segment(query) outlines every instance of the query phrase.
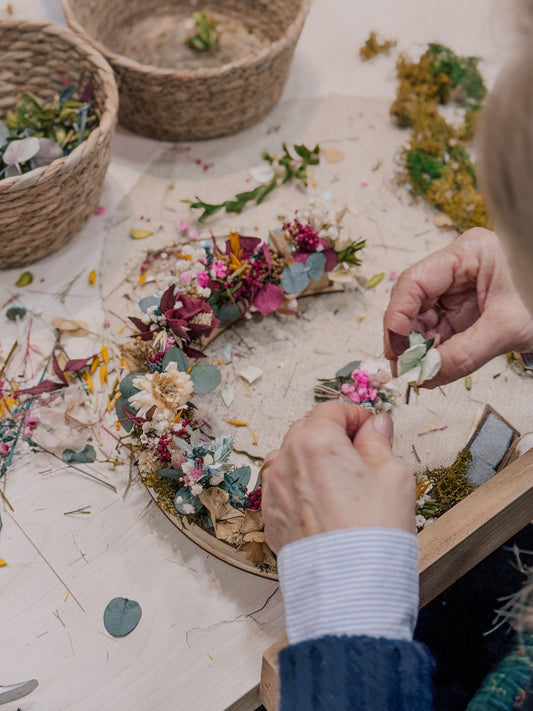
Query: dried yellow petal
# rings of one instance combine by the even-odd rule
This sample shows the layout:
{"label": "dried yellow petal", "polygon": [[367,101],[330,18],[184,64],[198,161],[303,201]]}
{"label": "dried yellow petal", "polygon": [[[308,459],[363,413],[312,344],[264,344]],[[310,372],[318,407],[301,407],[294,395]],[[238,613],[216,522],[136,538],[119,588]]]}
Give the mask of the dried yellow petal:
{"label": "dried yellow petal", "polygon": [[146,279],[146,277],[144,273],[141,273],[139,277],[138,283],[142,285],[143,284],[145,283]]}
{"label": "dried yellow petal", "polygon": [[22,273],[15,283],[16,286],[20,287],[24,287],[30,285],[33,281],[33,274],[29,271],[25,271],[27,272]]}
{"label": "dried yellow petal", "polygon": [[153,234],[153,232],[141,229],[131,229],[130,234],[131,238],[138,240],[147,238]]}
{"label": "dried yellow petal", "polygon": [[100,382],[102,387],[107,380],[107,369],[105,363],[102,363],[100,367],[99,374],[100,372]]}
{"label": "dried yellow petal", "polygon": [[5,567],[7,564],[5,560],[0,558],[0,567]]}
{"label": "dried yellow petal", "polygon": [[97,275],[96,270],[92,269],[90,273],[88,279],[90,285],[94,285],[95,284]]}
{"label": "dried yellow petal", "polygon": [[235,420],[231,420],[230,419],[226,420],[227,423],[235,426],[240,427],[248,426],[249,423],[245,421]]}
{"label": "dried yellow petal", "polygon": [[109,354],[107,346],[104,344],[101,349],[101,353],[103,361],[107,364],[109,360]]}

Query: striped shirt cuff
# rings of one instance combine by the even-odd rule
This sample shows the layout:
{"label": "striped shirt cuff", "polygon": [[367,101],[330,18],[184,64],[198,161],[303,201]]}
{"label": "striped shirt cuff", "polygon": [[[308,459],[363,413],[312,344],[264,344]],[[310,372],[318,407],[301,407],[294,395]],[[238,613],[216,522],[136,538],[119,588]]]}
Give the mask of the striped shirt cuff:
{"label": "striped shirt cuff", "polygon": [[278,557],[279,578],[284,600],[288,638],[291,644],[328,635],[362,635],[399,640],[411,640],[417,619],[419,600],[418,575],[418,544],[416,535],[402,530],[382,528],[360,528],[334,531],[299,540],[284,546]]}

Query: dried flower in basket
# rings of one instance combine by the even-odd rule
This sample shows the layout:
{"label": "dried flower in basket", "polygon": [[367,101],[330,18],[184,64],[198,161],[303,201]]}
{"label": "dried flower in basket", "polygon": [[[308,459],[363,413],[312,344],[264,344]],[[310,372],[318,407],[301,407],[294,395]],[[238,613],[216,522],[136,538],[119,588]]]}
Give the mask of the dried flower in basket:
{"label": "dried flower in basket", "polygon": [[[89,83],[78,93],[75,86],[69,85],[52,103],[43,103],[31,93],[22,93],[17,99],[15,110],[7,112],[5,123],[0,123],[0,153],[4,166],[0,171],[0,178],[13,177],[48,164],[57,159],[67,155],[88,137],[92,129],[96,127],[98,119],[91,102],[92,87]],[[74,99],[77,95],[81,96],[80,100]]]}
{"label": "dried flower in basket", "polygon": [[188,37],[186,41],[189,47],[194,50],[202,52],[205,51],[213,51],[217,49],[219,44],[219,38],[215,21],[207,11],[202,12],[195,12],[192,17],[195,26],[196,34]]}

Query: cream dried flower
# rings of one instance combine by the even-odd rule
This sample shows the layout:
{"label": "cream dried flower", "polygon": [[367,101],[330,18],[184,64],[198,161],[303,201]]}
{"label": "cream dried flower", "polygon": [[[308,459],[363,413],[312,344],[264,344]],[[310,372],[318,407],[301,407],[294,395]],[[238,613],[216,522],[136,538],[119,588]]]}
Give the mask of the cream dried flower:
{"label": "cream dried flower", "polygon": [[159,420],[172,420],[179,410],[184,407],[192,395],[194,390],[192,381],[189,374],[178,370],[176,362],[171,362],[164,372],[147,373],[133,379],[133,386],[140,391],[129,397],[128,402],[135,410],[139,417],[145,417],[149,410],[155,406],[154,419]]}

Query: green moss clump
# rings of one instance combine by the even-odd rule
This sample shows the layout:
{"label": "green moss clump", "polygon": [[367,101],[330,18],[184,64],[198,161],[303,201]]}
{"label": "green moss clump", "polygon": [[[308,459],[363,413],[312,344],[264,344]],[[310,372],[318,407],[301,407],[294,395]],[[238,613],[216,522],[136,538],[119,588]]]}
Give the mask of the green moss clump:
{"label": "green moss clump", "polygon": [[[460,57],[448,48],[432,43],[417,63],[411,62],[403,54],[399,57],[397,68],[400,83],[395,101],[391,107],[391,114],[400,127],[410,127],[412,131],[408,147],[403,152],[404,170],[400,177],[401,182],[407,183],[411,192],[422,197],[433,206],[449,215],[460,232],[475,226],[490,227],[490,222],[482,196],[478,191],[475,170],[466,146],[472,139],[486,89],[478,69],[478,59],[473,57]],[[465,109],[463,125],[457,128],[450,125],[439,112],[439,105],[452,103]]]}
{"label": "green moss clump", "polygon": [[454,463],[449,466],[426,471],[425,476],[432,483],[431,498],[422,508],[420,512],[427,517],[439,517],[475,490],[475,486],[471,484],[467,477],[468,469],[473,457],[468,449],[463,449],[458,455]]}

